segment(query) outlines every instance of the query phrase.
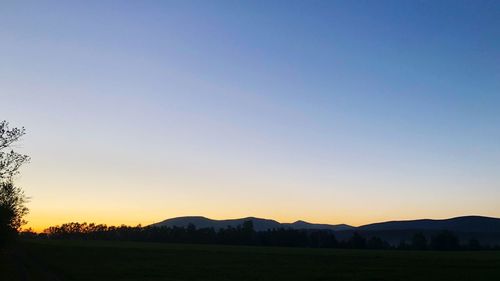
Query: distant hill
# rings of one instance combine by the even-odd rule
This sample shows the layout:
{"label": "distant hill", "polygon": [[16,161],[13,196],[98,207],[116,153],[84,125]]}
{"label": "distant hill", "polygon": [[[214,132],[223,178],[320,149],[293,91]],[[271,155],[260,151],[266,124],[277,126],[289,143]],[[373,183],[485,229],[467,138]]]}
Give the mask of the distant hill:
{"label": "distant hill", "polygon": [[411,241],[414,234],[418,232],[424,234],[429,239],[443,230],[448,230],[454,232],[462,243],[466,243],[472,239],[476,239],[485,245],[500,245],[500,219],[496,218],[476,216],[465,216],[453,218],[437,220],[431,219],[426,219],[399,221],[390,221],[365,225],[348,230],[338,231],[335,234],[338,240],[347,240],[356,232],[365,237],[371,237],[376,236],[393,245],[396,245],[402,241]]}
{"label": "distant hill", "polygon": [[246,221],[252,221],[256,231],[264,231],[270,229],[282,228],[303,229],[323,229],[336,231],[353,229],[353,227],[345,224],[334,225],[324,224],[315,224],[302,221],[297,221],[293,223],[280,223],[274,220],[260,218],[250,217],[236,219],[220,220],[215,220],[200,216],[188,216],[184,217],[179,217],[168,219],[158,223],[153,224],[150,226],[182,227],[186,227],[190,224],[194,225],[198,228],[213,228],[217,230],[223,228],[227,228],[228,226],[235,227],[242,224]]}
{"label": "distant hill", "polygon": [[354,229],[354,227],[349,225],[343,224],[332,225],[328,224],[315,224],[299,220],[293,223],[282,223],[282,226],[286,228],[287,227],[294,229],[326,229],[336,231],[349,230]]}
{"label": "distant hill", "polygon": [[213,228],[217,230],[223,228],[227,228],[228,226],[237,227],[238,225],[242,225],[245,221],[252,221],[254,226],[254,230],[259,231],[264,231],[268,229],[278,228],[282,226],[279,222],[273,220],[251,217],[241,218],[237,219],[219,220],[215,220],[200,216],[188,216],[184,217],[179,217],[168,219],[158,223],[152,225],[152,226],[181,227],[186,227],[190,224],[194,225],[198,228]]}
{"label": "distant hill", "polygon": [[466,216],[462,217],[458,217],[454,218],[437,220],[429,219],[398,221],[392,221],[370,224],[358,227],[357,230],[368,231],[379,231],[412,230],[448,230],[456,232],[470,233],[474,232],[489,233],[500,233],[500,219],[496,218],[477,216]]}
{"label": "distant hill", "polygon": [[375,232],[390,232],[394,233],[402,231],[410,233],[417,231],[431,231],[448,230],[461,233],[500,233],[500,219],[496,218],[477,216],[468,216],[437,220],[433,219],[426,219],[399,221],[392,221],[369,224],[358,227],[342,224],[331,225],[329,224],[319,224],[311,223],[299,220],[293,223],[280,223],[274,220],[252,217],[241,218],[237,219],[215,220],[200,216],[188,216],[168,219],[151,226],[186,227],[190,224],[194,225],[198,228],[212,228],[217,229],[226,228],[229,226],[236,227],[246,221],[253,221],[255,231],[264,231],[270,229],[281,228],[304,229],[322,229],[336,231],[354,231],[370,233]]}
{"label": "distant hill", "polygon": [[186,227],[190,224],[194,225],[198,228],[213,228],[217,230],[223,228],[241,226],[245,221],[252,220],[255,231],[265,231],[270,229],[283,228],[310,230],[327,230],[334,231],[338,240],[344,240],[349,239],[355,231],[367,238],[375,236],[379,237],[393,245],[397,245],[401,241],[410,241],[414,234],[418,232],[422,233],[429,239],[438,233],[442,230],[449,230],[455,233],[462,243],[465,243],[471,239],[477,239],[483,244],[497,245],[500,244],[500,219],[496,218],[477,216],[468,216],[445,219],[426,219],[382,222],[364,225],[359,227],[355,227],[344,224],[338,224],[334,225],[326,224],[315,224],[299,220],[293,223],[280,223],[274,220],[251,217],[223,220],[215,220],[200,216],[188,216],[168,219],[150,226]]}

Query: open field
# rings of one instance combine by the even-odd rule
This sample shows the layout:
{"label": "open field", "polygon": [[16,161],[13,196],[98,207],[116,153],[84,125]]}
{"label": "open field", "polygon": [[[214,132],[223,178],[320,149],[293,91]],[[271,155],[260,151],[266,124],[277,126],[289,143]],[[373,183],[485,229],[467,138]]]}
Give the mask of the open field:
{"label": "open field", "polygon": [[26,241],[21,244],[23,249],[16,259],[8,259],[10,266],[5,267],[4,260],[2,269],[13,274],[12,266],[29,271],[15,279],[22,280],[121,280],[245,280],[437,280],[441,281],[450,280],[500,280],[500,252],[434,252],[343,250],[288,248],[274,248],[231,246],[165,244],[126,242],[84,241]]}

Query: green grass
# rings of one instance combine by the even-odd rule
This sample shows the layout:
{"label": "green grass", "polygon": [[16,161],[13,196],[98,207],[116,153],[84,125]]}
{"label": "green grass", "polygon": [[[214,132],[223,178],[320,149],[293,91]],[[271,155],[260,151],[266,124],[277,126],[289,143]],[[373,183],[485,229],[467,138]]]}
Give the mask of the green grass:
{"label": "green grass", "polygon": [[436,252],[345,250],[253,247],[203,245],[188,245],[124,242],[84,241],[27,241],[22,244],[30,270],[51,272],[50,276],[37,280],[105,280],[136,281],[161,280],[299,280],[423,280],[427,281],[500,280],[500,252]]}

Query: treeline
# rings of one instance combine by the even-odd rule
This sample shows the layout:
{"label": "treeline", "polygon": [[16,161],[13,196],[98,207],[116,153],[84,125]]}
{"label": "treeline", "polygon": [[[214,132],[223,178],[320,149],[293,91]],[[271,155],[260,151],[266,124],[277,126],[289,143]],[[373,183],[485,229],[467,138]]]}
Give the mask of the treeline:
{"label": "treeline", "polygon": [[491,249],[491,247],[483,247],[478,240],[471,240],[465,244],[460,244],[457,236],[449,231],[443,231],[434,235],[428,239],[423,233],[416,233],[410,241],[402,241],[397,245],[392,245],[377,236],[365,237],[357,232],[353,232],[352,236],[345,240],[338,241],[333,231],[325,230],[299,230],[287,228],[280,228],[255,232],[252,221],[246,221],[241,226],[224,228],[217,230],[210,228],[197,228],[192,224],[187,227],[168,227],[114,226],[108,226],[103,224],[71,223],[50,227],[40,234],[29,231],[21,232],[22,236],[30,238],[65,239],[98,240],[133,241],[203,244],[247,245],[325,248],[366,249],[391,249],[414,250],[472,250]]}

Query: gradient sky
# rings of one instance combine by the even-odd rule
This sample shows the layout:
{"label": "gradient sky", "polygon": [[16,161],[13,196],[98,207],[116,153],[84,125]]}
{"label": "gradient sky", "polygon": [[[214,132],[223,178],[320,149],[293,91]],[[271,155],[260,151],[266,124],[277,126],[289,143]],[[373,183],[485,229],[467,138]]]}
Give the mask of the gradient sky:
{"label": "gradient sky", "polygon": [[29,225],[39,230],[47,226],[72,221],[114,224],[147,224],[180,215],[202,215],[214,218],[257,216],[288,222],[301,219],[314,222],[360,224],[391,219],[436,218],[475,214],[500,217],[500,1],[401,1],[4,1],[0,2],[0,117],[13,125],[26,127],[28,133],[15,148],[32,156],[32,162],[23,168],[17,182],[31,198]]}

